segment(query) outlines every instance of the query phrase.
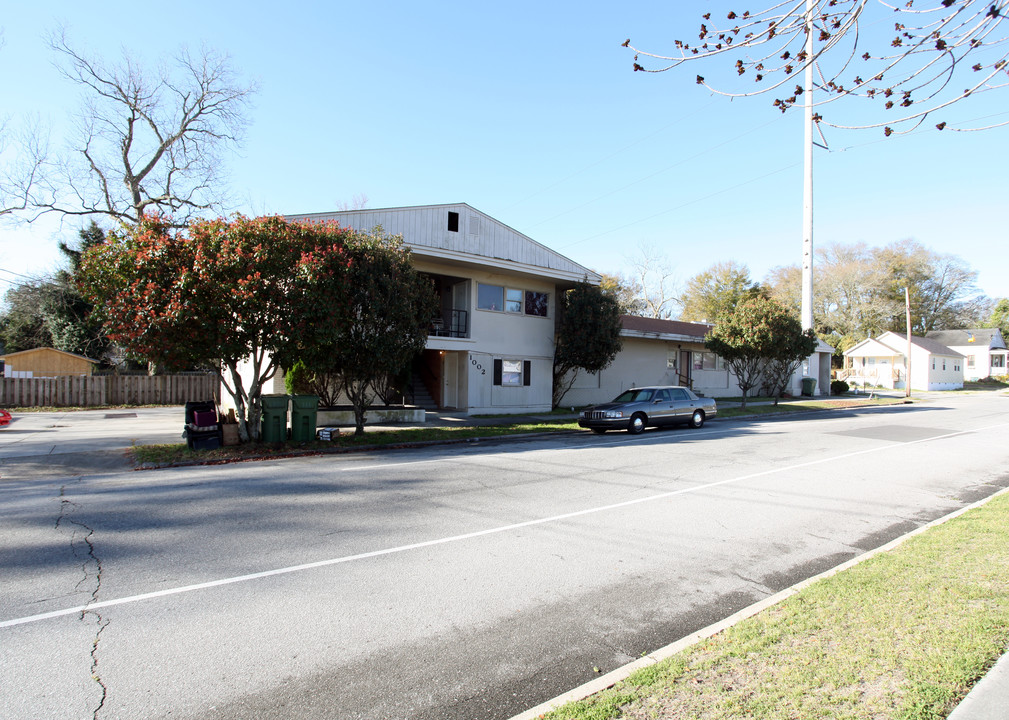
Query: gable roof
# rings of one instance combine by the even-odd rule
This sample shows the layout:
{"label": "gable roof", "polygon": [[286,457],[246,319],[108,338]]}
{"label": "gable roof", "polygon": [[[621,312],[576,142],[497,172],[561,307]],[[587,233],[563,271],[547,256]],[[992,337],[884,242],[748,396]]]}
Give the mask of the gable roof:
{"label": "gable roof", "polygon": [[100,361],[76,354],[60,350],[50,347],[38,347],[25,350],[8,353],[0,355],[0,360],[6,360],[23,356],[30,354],[37,354],[43,351],[50,353],[56,353],[65,356],[78,359],[97,364]]}
{"label": "gable roof", "polygon": [[[599,284],[600,275],[465,203],[457,203],[286,215],[286,219],[320,222],[335,221],[342,226],[366,231],[380,225],[386,233],[403,236],[404,242],[418,258],[453,264],[482,266],[546,278],[569,285],[586,278],[590,283]],[[455,230],[448,230],[449,213],[457,213]]]}
{"label": "gable roof", "polygon": [[[912,345],[926,351],[931,354],[958,357],[963,357],[961,354],[951,349],[937,340],[926,337],[924,338],[911,335],[911,341]],[[907,335],[891,331],[888,331],[880,336],[880,341],[888,344],[889,336],[895,337],[906,346],[907,339]]]}
{"label": "gable roof", "polygon": [[883,342],[880,339],[868,338],[843,351],[843,355],[857,357],[903,356],[904,352]]}
{"label": "gable roof", "polygon": [[931,331],[926,334],[926,338],[933,339],[949,347],[960,346],[970,346],[985,347],[989,349],[1006,349],[1006,345],[999,328],[978,328],[974,329],[966,329]]}
{"label": "gable roof", "polygon": [[[842,353],[846,356],[868,357],[873,356],[874,345],[878,345],[890,351],[895,356],[903,356],[906,350],[907,338],[906,334],[890,331],[886,331],[876,338],[869,338],[858,343]],[[933,355],[956,357],[964,357],[959,353],[933,339],[911,336],[912,345]]]}
{"label": "gable roof", "polygon": [[620,319],[622,327],[621,335],[629,337],[651,337],[659,339],[699,342],[703,342],[705,335],[709,333],[713,326],[705,323],[693,323],[628,315],[622,315]]}

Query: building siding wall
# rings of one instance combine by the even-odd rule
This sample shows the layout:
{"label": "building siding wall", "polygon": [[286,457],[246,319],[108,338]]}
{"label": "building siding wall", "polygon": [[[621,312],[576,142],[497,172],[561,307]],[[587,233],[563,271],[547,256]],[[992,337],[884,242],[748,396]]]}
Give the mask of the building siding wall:
{"label": "building siding wall", "polygon": [[51,377],[92,375],[93,363],[88,359],[66,354],[50,348],[37,348],[4,357],[5,367],[5,374],[9,377],[14,377],[14,372],[22,373],[30,372],[32,377]]}

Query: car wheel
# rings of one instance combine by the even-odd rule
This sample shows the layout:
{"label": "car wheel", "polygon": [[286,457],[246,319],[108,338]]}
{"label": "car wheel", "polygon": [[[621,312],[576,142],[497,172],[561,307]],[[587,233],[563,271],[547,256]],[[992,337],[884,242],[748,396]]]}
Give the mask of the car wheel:
{"label": "car wheel", "polygon": [[592,428],[592,431],[597,434],[603,434],[608,430],[605,428]]}
{"label": "car wheel", "polygon": [[630,419],[628,426],[628,432],[631,434],[640,434],[645,429],[646,423],[646,417],[640,413],[635,413]]}
{"label": "car wheel", "polygon": [[699,410],[695,410],[691,416],[690,425],[693,428],[700,428],[704,425],[705,417],[703,411]]}

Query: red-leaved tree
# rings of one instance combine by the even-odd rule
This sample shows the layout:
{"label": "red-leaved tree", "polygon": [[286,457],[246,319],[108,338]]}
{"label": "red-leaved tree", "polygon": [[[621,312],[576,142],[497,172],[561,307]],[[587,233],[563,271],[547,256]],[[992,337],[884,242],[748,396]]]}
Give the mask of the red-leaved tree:
{"label": "red-leaved tree", "polygon": [[164,217],[152,216],[88,252],[81,267],[83,292],[99,311],[110,337],[132,355],[176,370],[201,364],[215,369],[235,405],[242,441],[259,439],[262,386],[280,367],[291,366],[300,349],[311,343],[318,327],[344,321],[345,303],[341,303],[350,261],[345,245],[354,231],[331,224],[290,223],[279,217],[198,220],[179,231]]}

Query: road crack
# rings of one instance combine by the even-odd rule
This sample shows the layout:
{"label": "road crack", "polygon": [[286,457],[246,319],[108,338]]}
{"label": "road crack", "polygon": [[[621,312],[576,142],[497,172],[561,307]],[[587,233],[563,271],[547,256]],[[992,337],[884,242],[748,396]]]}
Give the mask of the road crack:
{"label": "road crack", "polygon": [[67,497],[65,484],[59,491],[60,506],[59,513],[55,523],[55,529],[62,533],[69,533],[71,553],[80,563],[82,576],[75,586],[75,591],[90,591],[90,596],[79,616],[81,622],[94,620],[95,632],[90,651],[90,674],[99,689],[98,701],[93,712],[93,720],[97,720],[107,698],[108,688],[99,671],[99,649],[102,635],[110,621],[99,612],[88,608],[97,601],[102,583],[102,563],[93,542],[94,529],[72,516],[80,507]]}

